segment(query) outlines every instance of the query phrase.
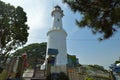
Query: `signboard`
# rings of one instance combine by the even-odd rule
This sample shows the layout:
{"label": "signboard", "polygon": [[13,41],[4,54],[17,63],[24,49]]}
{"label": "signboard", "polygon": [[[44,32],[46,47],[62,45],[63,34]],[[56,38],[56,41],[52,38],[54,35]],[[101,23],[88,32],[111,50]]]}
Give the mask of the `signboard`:
{"label": "signboard", "polygon": [[57,55],[58,54],[58,50],[56,49],[48,48],[48,55]]}

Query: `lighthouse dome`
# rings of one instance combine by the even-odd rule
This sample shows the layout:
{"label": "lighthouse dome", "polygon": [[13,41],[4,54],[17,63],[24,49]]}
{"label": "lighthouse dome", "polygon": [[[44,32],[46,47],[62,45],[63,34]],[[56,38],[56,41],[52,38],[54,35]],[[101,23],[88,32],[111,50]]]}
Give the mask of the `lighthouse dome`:
{"label": "lighthouse dome", "polygon": [[56,9],[57,8],[61,10],[61,7],[57,5],[54,7]]}

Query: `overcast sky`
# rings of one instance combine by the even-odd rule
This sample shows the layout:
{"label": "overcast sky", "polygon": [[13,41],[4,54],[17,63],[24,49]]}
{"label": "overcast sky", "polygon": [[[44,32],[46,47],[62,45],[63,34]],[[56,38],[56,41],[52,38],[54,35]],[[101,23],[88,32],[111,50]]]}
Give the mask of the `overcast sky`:
{"label": "overcast sky", "polygon": [[52,22],[51,12],[53,8],[55,5],[59,5],[63,10],[65,15],[63,18],[63,27],[66,31],[68,33],[67,40],[67,52],[70,54],[75,55],[79,58],[79,62],[82,64],[96,64],[104,66],[106,68],[108,68],[114,61],[119,59],[120,55],[120,31],[113,36],[113,37],[108,40],[107,40],[100,42],[96,39],[102,35],[94,35],[92,34],[90,29],[86,28],[78,28],[75,23],[75,19],[80,19],[83,17],[78,13],[74,14],[66,4],[63,4],[61,1],[63,0],[1,0],[3,1],[10,4],[15,6],[19,6],[23,7],[24,11],[27,13],[27,17],[28,19],[27,23],[30,28],[29,32],[29,36],[27,44],[46,42],[47,42],[47,34],[46,36],[47,31],[51,28]]}

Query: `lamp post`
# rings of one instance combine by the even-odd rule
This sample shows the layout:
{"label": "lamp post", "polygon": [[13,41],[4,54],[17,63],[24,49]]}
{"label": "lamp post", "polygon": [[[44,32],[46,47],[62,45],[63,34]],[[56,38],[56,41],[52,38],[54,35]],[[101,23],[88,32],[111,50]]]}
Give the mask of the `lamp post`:
{"label": "lamp post", "polygon": [[23,63],[22,66],[22,75],[24,71],[24,70],[26,66],[25,67],[27,58],[27,53],[26,52],[22,54]]}
{"label": "lamp post", "polygon": [[[2,59],[1,55],[2,57],[2,52],[1,51],[2,51],[1,47],[2,49],[1,39],[1,35],[0,37],[0,62],[1,64],[1,57]],[[2,65],[0,65],[0,66],[1,66]]]}
{"label": "lamp post", "polygon": [[2,54],[2,42],[1,42],[4,31],[3,29],[0,29],[0,54]]}
{"label": "lamp post", "polygon": [[34,70],[33,75],[33,77],[34,79],[36,74],[37,68],[38,56],[38,55],[35,54],[37,51],[38,54],[37,49],[33,49],[32,51],[34,52],[32,53],[36,55],[34,55],[34,62],[33,66]]}
{"label": "lamp post", "polygon": [[1,50],[2,46],[1,41],[1,35],[0,38],[0,74],[3,70],[2,65],[2,48]]}

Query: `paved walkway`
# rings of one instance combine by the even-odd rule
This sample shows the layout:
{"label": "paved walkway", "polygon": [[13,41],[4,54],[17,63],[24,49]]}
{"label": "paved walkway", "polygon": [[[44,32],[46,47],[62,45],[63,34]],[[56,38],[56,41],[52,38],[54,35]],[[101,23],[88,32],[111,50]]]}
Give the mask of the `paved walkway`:
{"label": "paved walkway", "polygon": [[31,79],[33,75],[34,70],[32,69],[28,69],[24,72],[23,77],[24,79],[27,80],[31,80]]}

